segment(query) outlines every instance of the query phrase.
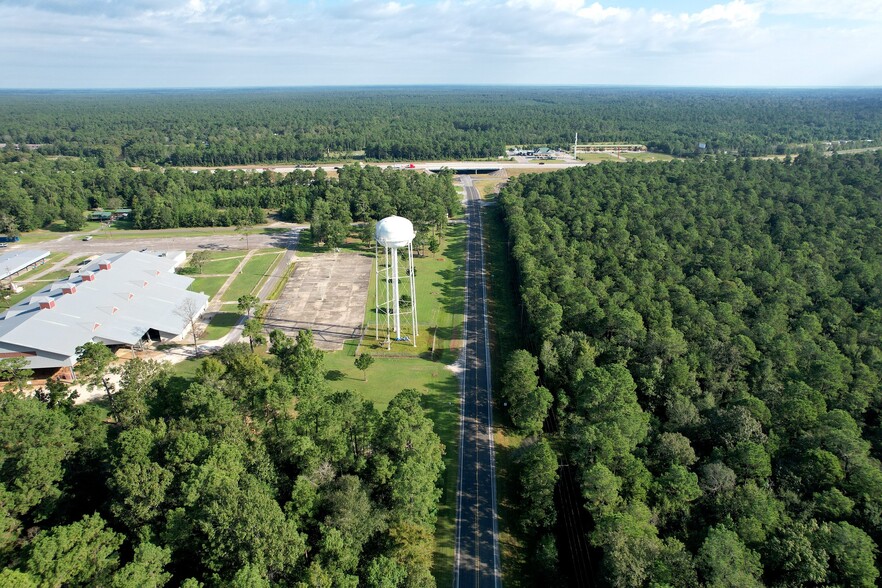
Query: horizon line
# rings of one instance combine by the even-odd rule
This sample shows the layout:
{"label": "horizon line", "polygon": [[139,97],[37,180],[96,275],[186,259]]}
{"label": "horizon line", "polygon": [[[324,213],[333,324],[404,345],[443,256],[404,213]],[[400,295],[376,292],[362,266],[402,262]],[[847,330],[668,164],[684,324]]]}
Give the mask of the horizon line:
{"label": "horizon line", "polygon": [[106,86],[84,87],[0,87],[0,93],[49,92],[136,92],[189,91],[235,91],[258,90],[298,90],[385,89],[420,88],[431,89],[454,88],[559,89],[659,89],[682,90],[866,90],[882,90],[882,85],[700,85],[626,84],[561,84],[484,83],[480,84],[462,83],[449,83],[415,84],[399,83],[401,84],[325,84],[303,85],[183,86],[140,86],[122,87]]}

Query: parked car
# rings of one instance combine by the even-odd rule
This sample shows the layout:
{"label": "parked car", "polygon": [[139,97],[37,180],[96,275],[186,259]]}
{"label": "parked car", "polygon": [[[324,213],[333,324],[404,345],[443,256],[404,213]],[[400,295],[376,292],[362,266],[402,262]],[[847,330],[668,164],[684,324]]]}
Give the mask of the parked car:
{"label": "parked car", "polygon": [[93,237],[92,235],[88,235],[82,238],[83,241],[89,241],[93,239]]}

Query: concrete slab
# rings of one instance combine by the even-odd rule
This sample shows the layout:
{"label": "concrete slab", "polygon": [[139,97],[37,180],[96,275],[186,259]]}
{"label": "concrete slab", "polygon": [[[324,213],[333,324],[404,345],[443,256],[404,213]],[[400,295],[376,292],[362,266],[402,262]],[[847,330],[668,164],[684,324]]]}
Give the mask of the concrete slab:
{"label": "concrete slab", "polygon": [[297,265],[282,294],[269,310],[264,321],[266,330],[280,329],[291,337],[304,328],[312,330],[317,348],[330,351],[342,349],[344,341],[360,337],[365,311],[369,284],[372,277],[373,260],[371,256],[349,253],[327,253],[296,259]]}

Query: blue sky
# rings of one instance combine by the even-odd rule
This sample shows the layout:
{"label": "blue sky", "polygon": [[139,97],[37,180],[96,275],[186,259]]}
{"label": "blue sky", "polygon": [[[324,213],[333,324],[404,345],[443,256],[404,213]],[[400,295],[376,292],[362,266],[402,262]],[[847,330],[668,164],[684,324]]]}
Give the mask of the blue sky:
{"label": "blue sky", "polygon": [[277,0],[0,0],[0,88],[90,88],[446,84],[602,84],[695,86],[882,86],[882,10],[878,0],[785,0],[680,1],[614,0],[603,3],[581,0],[400,0],[377,2],[365,0],[301,1]]}

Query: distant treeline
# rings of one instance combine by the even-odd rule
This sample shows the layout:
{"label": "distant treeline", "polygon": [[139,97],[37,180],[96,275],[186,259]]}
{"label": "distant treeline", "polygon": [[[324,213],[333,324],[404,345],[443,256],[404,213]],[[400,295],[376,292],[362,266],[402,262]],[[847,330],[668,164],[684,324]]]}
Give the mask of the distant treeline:
{"label": "distant treeline", "polygon": [[438,226],[446,222],[447,215],[458,212],[460,204],[449,173],[428,175],[419,172],[352,165],[341,168],[337,178],[331,178],[323,171],[296,170],[289,174],[220,170],[194,173],[173,168],[163,169],[150,165],[139,172],[120,162],[106,162],[103,167],[94,159],[51,159],[36,153],[7,151],[0,154],[0,233],[33,230],[63,218],[73,231],[82,226],[84,210],[95,208],[130,208],[133,227],[139,229],[246,225],[264,222],[266,209],[280,210],[286,220],[301,222],[312,218],[316,202],[321,202],[320,211],[333,210],[335,219],[346,223],[380,218],[393,214],[405,215],[419,225]]}
{"label": "distant treeline", "polygon": [[727,151],[749,156],[783,152],[797,145],[828,140],[882,139],[882,90],[748,90],[633,88],[487,88],[298,89],[125,92],[0,92],[0,142],[11,144],[38,144],[44,154],[100,157],[102,161],[123,160],[131,164],[192,165],[230,165],[290,161],[318,161],[360,151],[369,159],[392,160],[493,157],[503,155],[505,144],[528,144],[570,147],[576,132],[586,142],[608,141],[644,143],[652,150],[679,156]]}
{"label": "distant treeline", "polygon": [[882,386],[882,237],[882,152],[828,158],[809,154],[790,161],[714,158],[658,164],[599,165],[512,179],[501,194],[530,342],[506,360],[501,391],[515,426],[537,437],[522,450],[521,526],[535,537],[538,569],[554,569],[555,489],[558,459],[570,466],[591,524],[585,530],[590,543],[602,552],[603,584],[618,587],[663,586],[875,586],[879,577],[877,550],[882,541]]}

